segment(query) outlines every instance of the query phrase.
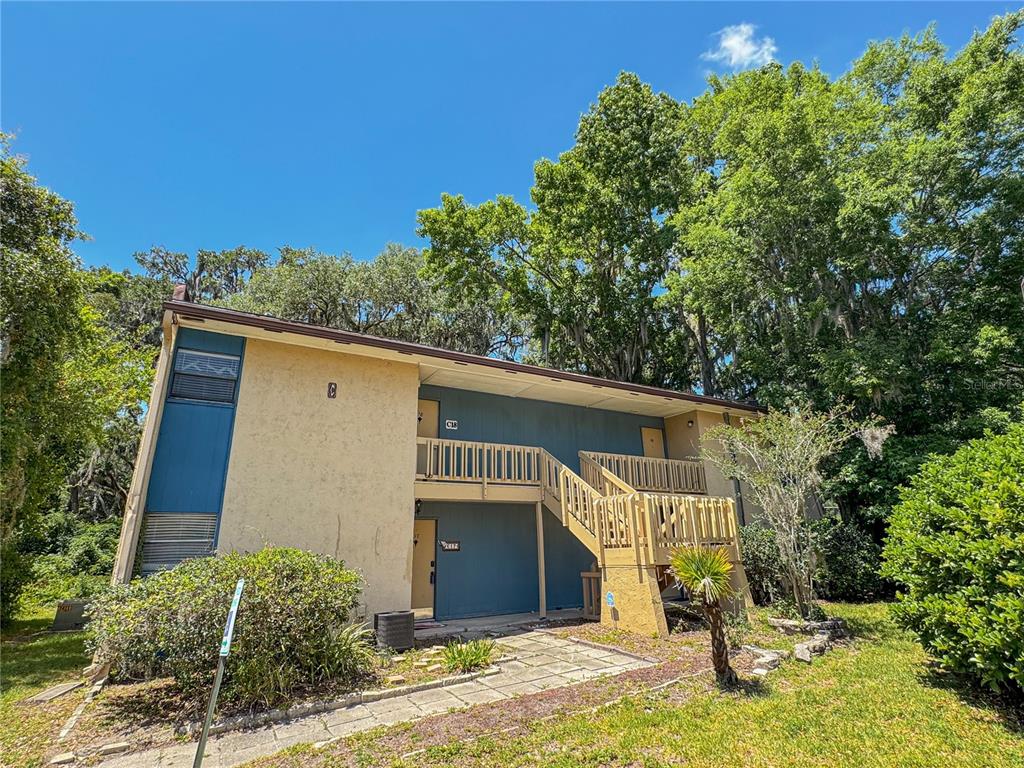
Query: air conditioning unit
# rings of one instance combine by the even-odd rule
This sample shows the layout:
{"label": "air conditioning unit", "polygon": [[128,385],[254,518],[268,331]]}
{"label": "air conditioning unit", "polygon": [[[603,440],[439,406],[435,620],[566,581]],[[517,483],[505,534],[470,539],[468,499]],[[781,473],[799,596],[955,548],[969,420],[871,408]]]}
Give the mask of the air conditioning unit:
{"label": "air conditioning unit", "polygon": [[413,611],[393,611],[376,613],[374,617],[374,627],[376,634],[378,647],[399,651],[404,651],[413,648],[414,642],[415,616]]}

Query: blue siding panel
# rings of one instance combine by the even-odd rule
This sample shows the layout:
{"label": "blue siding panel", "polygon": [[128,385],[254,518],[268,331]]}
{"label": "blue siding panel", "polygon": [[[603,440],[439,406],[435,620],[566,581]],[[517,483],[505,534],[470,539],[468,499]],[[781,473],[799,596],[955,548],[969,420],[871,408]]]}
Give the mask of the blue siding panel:
{"label": "blue siding panel", "polygon": [[164,407],[148,490],[146,506],[149,510],[159,512],[219,512],[226,474],[234,411],[234,407],[185,401],[168,400]]}
{"label": "blue siding panel", "polygon": [[553,513],[544,508],[543,513],[544,527],[546,598],[548,609],[574,608],[582,606],[582,587],[581,572],[590,570],[596,558],[561,522]]}
{"label": "blue siding panel", "polygon": [[[539,606],[535,508],[532,504],[423,502],[420,517],[437,519],[438,539],[460,541],[460,552],[437,551],[436,572],[435,617],[441,620],[508,613],[536,611]],[[590,569],[593,557],[546,508],[544,514],[546,593],[548,609],[579,607],[582,603],[581,571]]]}
{"label": "blue siding panel", "polygon": [[[235,410],[234,404],[221,404],[179,399],[168,397],[164,405],[147,493],[146,510],[156,512],[220,513],[226,480]],[[175,351],[180,347],[208,352],[243,356],[245,338],[191,329],[181,329],[178,334]]]}
{"label": "blue siding panel", "polygon": [[243,353],[245,338],[188,328],[179,329],[176,341],[176,346],[212,353],[239,355]]}
{"label": "blue siding panel", "polygon": [[[439,401],[439,437],[443,438],[539,446],[544,448],[572,469],[578,471],[578,450],[643,455],[641,427],[664,428],[664,419],[584,407],[425,385],[420,388],[420,398]],[[457,420],[458,430],[445,429],[446,420]]]}

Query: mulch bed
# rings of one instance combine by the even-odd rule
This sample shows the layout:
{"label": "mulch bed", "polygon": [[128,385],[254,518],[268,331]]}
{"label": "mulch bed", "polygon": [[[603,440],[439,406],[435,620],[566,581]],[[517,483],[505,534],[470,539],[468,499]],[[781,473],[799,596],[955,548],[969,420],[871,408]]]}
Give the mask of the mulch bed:
{"label": "mulch bed", "polygon": [[[206,701],[183,696],[170,677],[146,682],[108,684],[88,707],[74,729],[56,751],[88,752],[106,743],[125,741],[132,745],[132,751],[139,751],[169,744],[182,739],[175,729],[186,722],[201,720],[205,715]],[[364,690],[395,687],[385,681],[389,675],[401,674],[405,679],[403,684],[412,684],[455,674],[446,670],[432,671],[414,666],[414,662],[423,658],[433,644],[425,644],[404,654],[403,662],[379,656],[373,673],[357,685],[324,683],[308,690],[299,690],[283,704],[279,702],[277,706],[291,706],[316,700],[338,698],[359,689]],[[230,707],[218,713],[219,718],[250,711]],[[496,656],[509,650],[498,646]]]}

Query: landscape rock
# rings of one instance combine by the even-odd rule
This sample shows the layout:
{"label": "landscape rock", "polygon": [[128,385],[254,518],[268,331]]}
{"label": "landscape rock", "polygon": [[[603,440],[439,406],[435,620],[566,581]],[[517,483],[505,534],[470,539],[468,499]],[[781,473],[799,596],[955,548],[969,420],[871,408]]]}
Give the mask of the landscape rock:
{"label": "landscape rock", "polygon": [[403,675],[392,675],[385,679],[388,684],[400,684],[406,682],[406,677]]}
{"label": "landscape rock", "polygon": [[115,742],[100,746],[97,752],[100,755],[107,755],[127,751],[132,747],[128,742]]}
{"label": "landscape rock", "polygon": [[830,648],[830,635],[823,633],[815,635],[811,640],[797,644],[794,648],[794,655],[796,659],[807,663],[811,663],[813,656],[825,653]]}
{"label": "landscape rock", "polygon": [[427,666],[427,671],[432,673],[435,672],[440,671],[445,667],[439,663],[438,664],[434,664],[428,667]]}
{"label": "landscape rock", "polygon": [[72,752],[65,752],[67,753],[62,753],[55,756],[50,760],[50,765],[65,765],[73,763],[75,760],[75,754]]}
{"label": "landscape rock", "polygon": [[785,634],[812,634],[827,633],[838,637],[845,632],[845,623],[840,619],[829,619],[821,621],[807,621],[769,617],[767,620],[769,624]]}

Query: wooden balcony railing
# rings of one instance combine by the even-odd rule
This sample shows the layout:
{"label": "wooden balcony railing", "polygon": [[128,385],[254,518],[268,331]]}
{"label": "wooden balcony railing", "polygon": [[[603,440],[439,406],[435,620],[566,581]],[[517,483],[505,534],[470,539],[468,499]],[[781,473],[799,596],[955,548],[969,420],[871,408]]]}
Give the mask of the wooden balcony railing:
{"label": "wooden balcony railing", "polygon": [[[617,552],[615,558],[630,557],[638,564],[666,564],[671,550],[678,546],[738,546],[734,507],[731,499],[674,492],[651,492],[647,489],[664,485],[704,488],[704,475],[699,463],[586,452],[580,452],[580,476],[543,449],[538,447],[418,437],[417,480],[463,483],[498,484],[541,487],[545,501],[570,525],[604,564],[607,552]],[[637,488],[617,473],[616,468],[637,482]],[[624,554],[632,548],[633,556]]]}
{"label": "wooden balcony railing", "polygon": [[705,472],[702,462],[693,460],[661,459],[630,455],[581,451],[580,455],[600,465],[633,489],[661,493],[703,494],[707,492]]}
{"label": "wooden balcony railing", "polygon": [[482,483],[485,487],[488,483],[539,486],[542,482],[541,449],[537,447],[433,438],[418,438],[417,479],[453,482]]}

